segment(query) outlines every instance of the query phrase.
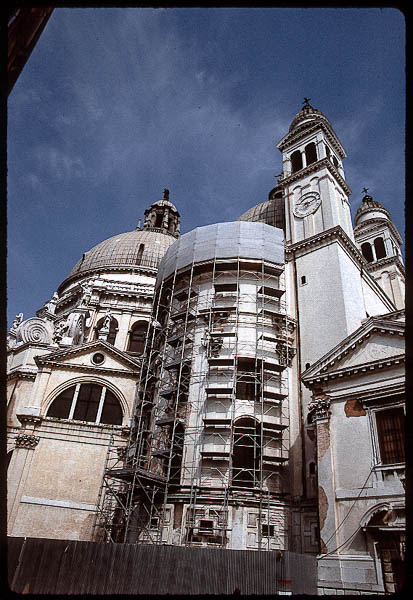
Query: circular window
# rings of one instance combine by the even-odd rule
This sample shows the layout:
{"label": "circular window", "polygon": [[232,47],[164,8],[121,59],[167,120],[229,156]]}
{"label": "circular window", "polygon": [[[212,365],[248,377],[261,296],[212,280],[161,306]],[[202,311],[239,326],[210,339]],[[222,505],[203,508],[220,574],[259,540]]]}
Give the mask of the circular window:
{"label": "circular window", "polygon": [[95,353],[92,357],[92,362],[97,365],[99,365],[103,363],[105,359],[104,355],[103,354],[98,352],[99,353]]}

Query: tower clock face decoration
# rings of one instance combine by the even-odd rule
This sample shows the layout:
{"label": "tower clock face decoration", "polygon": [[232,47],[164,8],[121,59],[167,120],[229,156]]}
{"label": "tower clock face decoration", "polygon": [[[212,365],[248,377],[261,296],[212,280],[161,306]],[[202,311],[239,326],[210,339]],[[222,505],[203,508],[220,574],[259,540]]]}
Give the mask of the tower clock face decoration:
{"label": "tower clock face decoration", "polygon": [[315,212],[321,203],[321,198],[319,192],[308,192],[300,197],[295,203],[293,210],[295,217],[302,218],[311,214]]}

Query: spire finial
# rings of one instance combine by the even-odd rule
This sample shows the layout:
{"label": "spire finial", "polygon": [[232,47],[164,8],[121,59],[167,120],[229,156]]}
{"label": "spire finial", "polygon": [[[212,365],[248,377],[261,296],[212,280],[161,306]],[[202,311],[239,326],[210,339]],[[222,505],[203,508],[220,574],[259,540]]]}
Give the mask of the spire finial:
{"label": "spire finial", "polygon": [[362,190],[366,195],[368,193],[368,189],[370,188],[365,187],[364,186]]}
{"label": "spire finial", "polygon": [[312,99],[310,98],[304,97],[304,102],[303,100],[304,107],[310,106],[309,103],[309,101]]}
{"label": "spire finial", "polygon": [[167,201],[169,201],[169,190],[165,188],[163,194],[163,199]]}

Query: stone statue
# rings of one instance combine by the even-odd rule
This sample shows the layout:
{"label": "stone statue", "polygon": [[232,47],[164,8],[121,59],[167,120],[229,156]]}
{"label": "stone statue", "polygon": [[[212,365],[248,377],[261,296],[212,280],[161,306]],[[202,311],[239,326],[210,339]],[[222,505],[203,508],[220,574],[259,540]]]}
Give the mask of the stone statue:
{"label": "stone statue", "polygon": [[105,329],[110,330],[110,325],[113,318],[113,317],[109,308],[108,308],[106,312],[106,316],[105,316],[103,324],[101,329]]}
{"label": "stone statue", "polygon": [[57,292],[55,292],[50,300],[46,304],[47,311],[52,314],[55,314],[55,311],[56,305],[58,301],[58,296]]}
{"label": "stone statue", "polygon": [[53,342],[55,343],[59,343],[68,329],[68,325],[66,321],[67,320],[62,320],[55,324],[55,327],[53,335]]}
{"label": "stone statue", "polygon": [[12,325],[11,330],[12,331],[16,331],[20,324],[22,323],[23,319],[23,313],[19,313],[15,318]]}
{"label": "stone statue", "polygon": [[83,295],[81,299],[80,305],[83,306],[88,306],[91,298],[92,292],[92,286],[90,282],[86,281],[87,282],[83,282],[80,284],[83,291]]}

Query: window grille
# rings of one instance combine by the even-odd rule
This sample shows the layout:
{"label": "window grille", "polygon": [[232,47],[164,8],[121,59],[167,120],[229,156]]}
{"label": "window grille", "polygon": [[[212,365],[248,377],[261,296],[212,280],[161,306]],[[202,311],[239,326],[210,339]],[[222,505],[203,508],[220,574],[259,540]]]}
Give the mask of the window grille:
{"label": "window grille", "polygon": [[137,353],[142,354],[144,350],[145,341],[147,326],[147,322],[136,322],[130,332],[128,348],[128,352],[133,352]]}
{"label": "window grille", "polygon": [[122,425],[123,415],[122,410],[118,400],[111,391],[101,385],[90,383],[79,383],[68,388],[58,395],[49,408],[46,416],[65,419],[71,419],[96,423],[118,425]]}
{"label": "window grille", "polygon": [[380,456],[382,464],[393,464],[405,462],[404,435],[404,412],[402,407],[397,407],[389,410],[376,411],[376,423],[379,446]]}

